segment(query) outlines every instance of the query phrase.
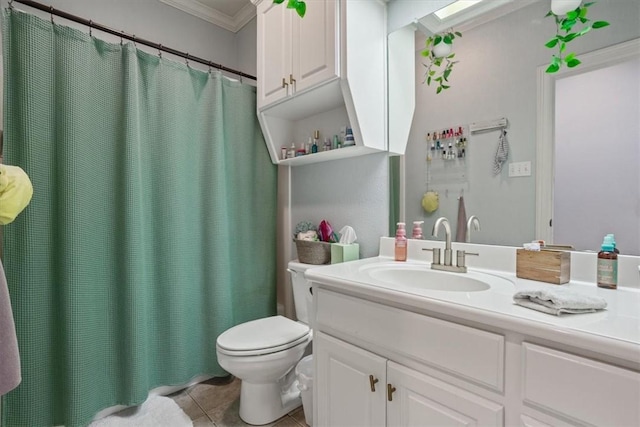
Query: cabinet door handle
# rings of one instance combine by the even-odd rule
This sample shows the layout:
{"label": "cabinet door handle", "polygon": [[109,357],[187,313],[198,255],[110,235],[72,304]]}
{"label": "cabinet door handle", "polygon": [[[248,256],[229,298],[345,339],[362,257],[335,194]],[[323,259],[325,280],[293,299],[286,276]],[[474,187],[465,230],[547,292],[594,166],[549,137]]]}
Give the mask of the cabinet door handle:
{"label": "cabinet door handle", "polygon": [[288,83],[287,83],[285,78],[283,76],[282,81],[282,88],[286,88],[288,85]]}
{"label": "cabinet door handle", "polygon": [[291,84],[293,89],[295,90],[296,79],[294,79],[292,74],[290,74],[289,78],[290,84]]}
{"label": "cabinet door handle", "polygon": [[379,382],[379,380],[372,375],[369,375],[369,376],[371,391],[373,392],[377,391],[375,389],[375,384]]}
{"label": "cabinet door handle", "polygon": [[392,401],[392,395],[396,390],[397,389],[390,384],[387,384],[387,395],[388,401]]}

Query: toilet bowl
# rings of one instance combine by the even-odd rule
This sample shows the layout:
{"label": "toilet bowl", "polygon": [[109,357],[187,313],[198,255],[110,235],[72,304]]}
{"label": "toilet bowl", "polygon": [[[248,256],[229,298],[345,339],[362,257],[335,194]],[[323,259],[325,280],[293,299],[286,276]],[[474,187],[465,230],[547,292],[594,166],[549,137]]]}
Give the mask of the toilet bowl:
{"label": "toilet bowl", "polygon": [[301,358],[309,352],[312,335],[309,316],[312,300],[310,283],[304,279],[304,271],[309,265],[291,262],[289,266],[298,322],[282,316],[275,316],[254,320],[237,325],[222,333],[216,341],[216,351],[219,365],[228,372],[242,380],[240,398],[240,418],[248,424],[259,425],[271,423],[301,405],[300,391],[297,387],[293,369]]}

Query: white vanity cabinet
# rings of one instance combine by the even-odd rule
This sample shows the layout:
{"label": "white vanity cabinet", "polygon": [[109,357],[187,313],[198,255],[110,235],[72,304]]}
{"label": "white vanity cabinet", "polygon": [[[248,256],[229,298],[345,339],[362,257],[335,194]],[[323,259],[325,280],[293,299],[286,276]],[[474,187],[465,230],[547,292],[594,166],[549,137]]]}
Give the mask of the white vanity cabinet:
{"label": "white vanity cabinet", "polygon": [[[286,4],[274,4],[272,0],[252,0],[257,8],[257,113],[269,152],[273,163],[293,166],[355,156],[388,150],[387,113],[387,65],[386,3],[378,1],[316,0],[307,1],[306,15],[301,19],[294,10],[286,8]],[[292,143],[297,150],[311,138],[315,130],[320,130],[320,152],[283,160],[281,148],[290,149]],[[333,135],[341,135],[342,128],[347,126],[352,129],[356,145],[322,152],[325,137],[332,141]]]}
{"label": "white vanity cabinet", "polygon": [[318,414],[314,418],[314,426],[369,426],[373,427],[385,425],[386,382],[386,359],[375,354],[334,338],[322,333],[316,333],[314,337],[314,357],[318,371],[326,373],[314,380],[316,385]]}
{"label": "white vanity cabinet", "polygon": [[500,405],[440,380],[393,362],[368,351],[319,332],[314,338],[314,356],[317,360],[317,370],[327,374],[317,377],[318,411],[316,426],[418,426],[471,425],[502,426],[503,411]]}
{"label": "white vanity cabinet", "polygon": [[339,61],[337,57],[336,42],[336,30],[337,0],[319,0],[307,2],[307,10],[304,18],[300,18],[294,10],[286,8],[284,4],[279,5],[266,0],[257,5],[258,56],[257,61],[259,79],[257,101],[258,109],[331,79],[337,78]]}
{"label": "white vanity cabinet", "polygon": [[547,427],[581,426],[588,425],[626,427],[640,426],[640,350],[635,358],[620,359],[607,355],[603,349],[576,346],[532,332],[531,325],[516,321],[512,325],[504,316],[498,324],[488,317],[486,325],[476,316],[474,321],[456,317],[455,312],[443,309],[441,302],[434,300],[435,311],[429,311],[429,300],[411,301],[417,297],[395,295],[388,300],[377,296],[376,289],[365,289],[360,283],[351,288],[345,281],[326,284],[314,277],[314,299],[316,314],[314,341],[315,376],[314,383],[314,418],[316,426],[456,426],[461,425]]}
{"label": "white vanity cabinet", "polygon": [[[445,377],[452,373],[496,390],[502,390],[504,341],[499,335],[406,311],[320,289],[316,292],[317,298],[316,333],[314,337],[314,354],[317,372],[315,384],[318,426],[362,426],[472,425],[501,426],[504,418],[502,405],[436,377],[403,365],[402,361],[411,360],[446,371]],[[360,346],[344,342],[351,339],[357,340]],[[473,347],[474,357],[470,358],[468,353]]]}

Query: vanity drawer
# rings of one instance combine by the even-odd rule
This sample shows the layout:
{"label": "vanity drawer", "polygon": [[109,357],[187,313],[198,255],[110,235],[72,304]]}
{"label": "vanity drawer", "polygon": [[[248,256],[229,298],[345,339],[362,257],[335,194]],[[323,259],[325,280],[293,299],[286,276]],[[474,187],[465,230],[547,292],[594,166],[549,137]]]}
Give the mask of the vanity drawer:
{"label": "vanity drawer", "polygon": [[533,404],[582,422],[594,425],[611,426],[640,426],[640,373],[529,343],[523,343],[523,365],[524,369],[523,396],[525,402]]}
{"label": "vanity drawer", "polygon": [[496,391],[503,392],[504,364],[504,336],[391,307],[320,289],[317,292],[317,325],[322,331],[326,327],[348,337],[352,337],[389,350],[398,354],[482,385]]}

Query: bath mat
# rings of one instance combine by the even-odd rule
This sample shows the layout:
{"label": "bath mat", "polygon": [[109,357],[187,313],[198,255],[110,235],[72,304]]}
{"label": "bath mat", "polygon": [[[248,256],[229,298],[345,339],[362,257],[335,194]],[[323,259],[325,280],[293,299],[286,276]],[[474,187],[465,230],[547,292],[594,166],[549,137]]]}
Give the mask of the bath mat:
{"label": "bath mat", "polygon": [[172,399],[161,396],[154,396],[147,399],[142,405],[130,408],[124,410],[91,423],[88,427],[193,427],[192,421]]}

